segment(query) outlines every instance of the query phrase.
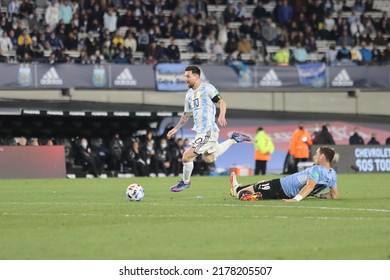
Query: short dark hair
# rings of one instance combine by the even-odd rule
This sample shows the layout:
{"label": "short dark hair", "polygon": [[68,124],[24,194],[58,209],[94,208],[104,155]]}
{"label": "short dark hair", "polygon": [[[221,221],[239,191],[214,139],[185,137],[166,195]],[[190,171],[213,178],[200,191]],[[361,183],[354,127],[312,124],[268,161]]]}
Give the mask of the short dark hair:
{"label": "short dark hair", "polygon": [[200,77],[201,73],[201,70],[199,69],[200,68],[194,65],[190,65],[186,67],[185,70],[186,71],[190,71],[194,74],[198,74]]}
{"label": "short dark hair", "polygon": [[333,159],[335,154],[335,150],[333,148],[326,146],[321,146],[319,149],[320,153],[323,154],[328,161],[329,162],[331,162]]}

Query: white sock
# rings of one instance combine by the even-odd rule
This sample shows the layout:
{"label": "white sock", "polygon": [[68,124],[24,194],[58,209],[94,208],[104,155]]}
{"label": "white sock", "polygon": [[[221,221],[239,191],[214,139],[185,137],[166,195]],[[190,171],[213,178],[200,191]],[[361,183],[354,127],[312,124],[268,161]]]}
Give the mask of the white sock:
{"label": "white sock", "polygon": [[221,155],[225,152],[234,144],[236,144],[236,141],[232,139],[229,139],[221,143],[217,146],[217,149],[215,154],[215,158],[219,157]]}
{"label": "white sock", "polygon": [[185,183],[189,183],[190,182],[190,178],[193,170],[194,165],[192,161],[191,162],[183,163],[183,180]]}

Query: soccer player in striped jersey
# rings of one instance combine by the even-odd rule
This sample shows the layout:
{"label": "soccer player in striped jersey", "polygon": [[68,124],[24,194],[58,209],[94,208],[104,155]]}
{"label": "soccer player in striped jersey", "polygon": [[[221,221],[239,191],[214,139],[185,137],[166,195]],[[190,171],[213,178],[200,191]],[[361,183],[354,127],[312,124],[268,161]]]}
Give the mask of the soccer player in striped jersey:
{"label": "soccer player in striped jersey", "polygon": [[[331,168],[330,163],[333,160],[335,153],[334,149],[326,146],[322,146],[317,149],[316,153],[313,157],[314,165],[311,167],[280,179],[275,179],[267,181],[262,181],[252,184],[242,186],[237,181],[236,175],[233,171],[230,176],[231,188],[230,194],[241,200],[279,199],[282,199],[287,202],[297,202],[309,196],[325,199],[338,199],[337,178],[336,172]],[[321,192],[326,189],[330,191],[323,193]]]}
{"label": "soccer player in striped jersey", "polygon": [[[231,134],[231,138],[219,144],[218,142],[219,134],[219,129],[217,125],[226,126],[227,122],[225,117],[227,108],[226,104],[215,87],[209,83],[201,82],[201,71],[197,66],[192,65],[185,67],[185,80],[189,89],[186,94],[185,100],[184,111],[178,124],[167,133],[168,139],[172,138],[180,128],[184,126],[192,115],[194,122],[193,129],[196,133],[195,139],[191,143],[191,147],[185,151],[182,158],[183,166],[183,177],[181,181],[169,189],[173,192],[177,192],[190,187],[190,180],[192,172],[194,166],[193,162],[197,156],[201,154],[206,163],[211,164],[222,154],[234,144],[247,141],[251,141],[251,138],[247,135],[235,132]],[[216,111],[217,113],[216,104],[219,104],[219,109],[218,124],[215,121]]]}

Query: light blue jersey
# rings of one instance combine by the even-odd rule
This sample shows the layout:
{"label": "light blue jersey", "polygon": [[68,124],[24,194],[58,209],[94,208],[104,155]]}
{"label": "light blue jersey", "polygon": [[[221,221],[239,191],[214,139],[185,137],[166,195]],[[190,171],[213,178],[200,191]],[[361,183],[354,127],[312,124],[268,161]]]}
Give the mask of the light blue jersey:
{"label": "light blue jersey", "polygon": [[188,90],[186,96],[185,101],[184,112],[190,112],[193,114],[194,124],[193,129],[198,133],[205,133],[211,130],[216,132],[220,132],[216,123],[215,124],[216,106],[212,100],[215,96],[219,94],[218,90],[212,85],[208,83],[201,83],[199,87],[195,90],[191,89]]}
{"label": "light blue jersey", "polygon": [[319,193],[326,188],[331,188],[336,187],[337,183],[337,177],[336,172],[332,169],[329,170],[324,167],[320,165],[316,165],[304,170],[280,179],[281,186],[285,194],[289,197],[295,197],[306,184],[309,179],[313,179],[316,183],[315,187],[310,195],[318,194]]}

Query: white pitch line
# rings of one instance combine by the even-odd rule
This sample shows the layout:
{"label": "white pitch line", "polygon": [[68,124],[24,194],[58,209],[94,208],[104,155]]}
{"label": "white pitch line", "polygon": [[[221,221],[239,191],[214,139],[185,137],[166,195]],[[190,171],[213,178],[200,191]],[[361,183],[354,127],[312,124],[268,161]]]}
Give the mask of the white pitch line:
{"label": "white pitch line", "polygon": [[[273,208],[287,208],[314,209],[326,210],[347,211],[373,212],[390,213],[390,209],[361,208],[332,207],[320,206],[304,206],[293,204],[295,205],[274,205],[254,204],[250,203],[244,205],[242,204],[210,204],[202,203],[204,204],[192,203],[194,204],[186,203],[175,203],[176,206],[183,206],[220,207],[250,207]],[[0,205],[101,205],[99,206],[105,205],[109,206],[114,205],[118,205],[119,203],[93,202],[30,202],[28,203],[24,202],[0,202]],[[148,205],[159,206],[171,206],[174,204],[161,203],[157,203],[137,202],[140,203],[144,203]]]}
{"label": "white pitch line", "polygon": [[[78,216],[85,217],[108,217],[131,218],[153,218],[157,219],[162,218],[209,218],[211,217],[207,215],[176,215],[136,214],[111,215],[90,213],[51,213],[12,213],[4,212],[0,214],[3,216],[44,216],[67,217],[74,217]],[[390,217],[378,217],[374,218],[368,217],[348,217],[326,216],[290,216],[285,216],[255,215],[250,217],[253,219],[284,219],[297,218],[317,220],[353,220],[357,221],[376,220],[390,220]],[[221,218],[230,219],[239,219],[246,218],[246,215],[225,215]]]}

